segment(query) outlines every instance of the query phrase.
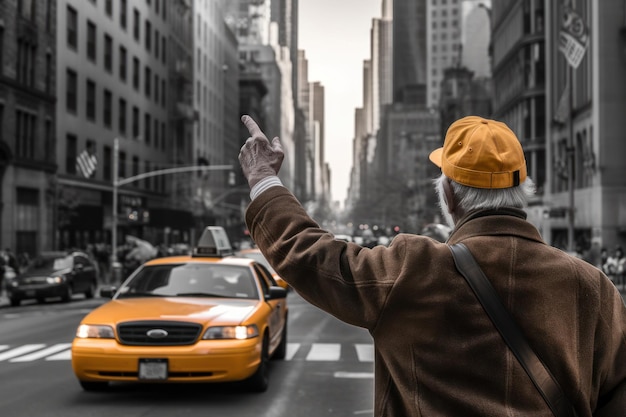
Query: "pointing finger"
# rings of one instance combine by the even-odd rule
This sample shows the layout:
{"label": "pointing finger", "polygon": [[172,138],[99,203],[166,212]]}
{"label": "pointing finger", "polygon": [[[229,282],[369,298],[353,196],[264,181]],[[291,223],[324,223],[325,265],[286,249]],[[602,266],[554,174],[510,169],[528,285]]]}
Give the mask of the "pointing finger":
{"label": "pointing finger", "polygon": [[274,137],[271,142],[271,145],[275,152],[276,151],[281,151],[282,153],[282,144],[280,141],[279,137],[277,136],[278,137]]}
{"label": "pointing finger", "polygon": [[260,128],[257,124],[250,116],[244,115],[241,119],[244,125],[245,125],[249,132],[252,137],[259,136],[265,137],[265,136]]}

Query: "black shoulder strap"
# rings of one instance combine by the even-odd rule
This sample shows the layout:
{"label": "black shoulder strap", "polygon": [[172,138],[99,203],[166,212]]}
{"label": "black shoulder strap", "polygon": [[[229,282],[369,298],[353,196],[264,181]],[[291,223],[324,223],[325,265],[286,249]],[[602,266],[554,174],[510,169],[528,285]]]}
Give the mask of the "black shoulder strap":
{"label": "black shoulder strap", "polygon": [[461,243],[449,246],[455,261],[456,268],[464,277],[474,292],[503,338],[522,366],[556,417],[566,417],[578,416],[569,402],[555,378],[537,356],[528,343],[521,330],[506,309],[494,288],[466,246]]}

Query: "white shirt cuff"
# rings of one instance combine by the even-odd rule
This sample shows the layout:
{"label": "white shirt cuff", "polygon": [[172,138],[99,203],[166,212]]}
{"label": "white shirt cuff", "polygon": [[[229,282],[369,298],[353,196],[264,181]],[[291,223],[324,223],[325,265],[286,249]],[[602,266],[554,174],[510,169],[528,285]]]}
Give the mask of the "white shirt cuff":
{"label": "white shirt cuff", "polygon": [[250,197],[252,201],[261,194],[261,193],[274,186],[284,186],[278,176],[268,176],[260,181],[254,186],[252,188],[250,192]]}

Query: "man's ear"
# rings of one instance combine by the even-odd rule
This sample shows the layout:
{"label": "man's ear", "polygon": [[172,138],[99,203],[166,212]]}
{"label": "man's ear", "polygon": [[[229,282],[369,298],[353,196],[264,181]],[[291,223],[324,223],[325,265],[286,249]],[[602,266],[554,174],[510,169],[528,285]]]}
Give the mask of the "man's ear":
{"label": "man's ear", "polygon": [[444,195],[446,200],[448,212],[451,214],[455,213],[456,207],[456,202],[454,196],[454,195],[451,184],[450,185],[450,180],[446,179],[443,182],[443,187]]}

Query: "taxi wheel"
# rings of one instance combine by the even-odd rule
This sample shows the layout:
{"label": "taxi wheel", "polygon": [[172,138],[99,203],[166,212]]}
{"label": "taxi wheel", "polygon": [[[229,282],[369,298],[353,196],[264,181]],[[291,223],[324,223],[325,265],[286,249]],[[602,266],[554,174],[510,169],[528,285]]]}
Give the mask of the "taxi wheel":
{"label": "taxi wheel", "polygon": [[269,344],[267,335],[264,335],[261,356],[259,366],[254,374],[246,381],[248,387],[250,391],[255,392],[264,392],[267,390],[269,383]]}
{"label": "taxi wheel", "polygon": [[79,381],[79,382],[84,391],[102,391],[107,389],[109,385],[108,382],[92,381],[81,381],[83,380]]}
{"label": "taxi wheel", "polygon": [[20,305],[21,303],[21,299],[12,297],[11,299],[10,297],[10,302],[11,306],[16,307]]}
{"label": "taxi wheel", "polygon": [[287,322],[285,322],[282,333],[281,340],[274,353],[273,358],[274,359],[285,359],[287,351]]}

